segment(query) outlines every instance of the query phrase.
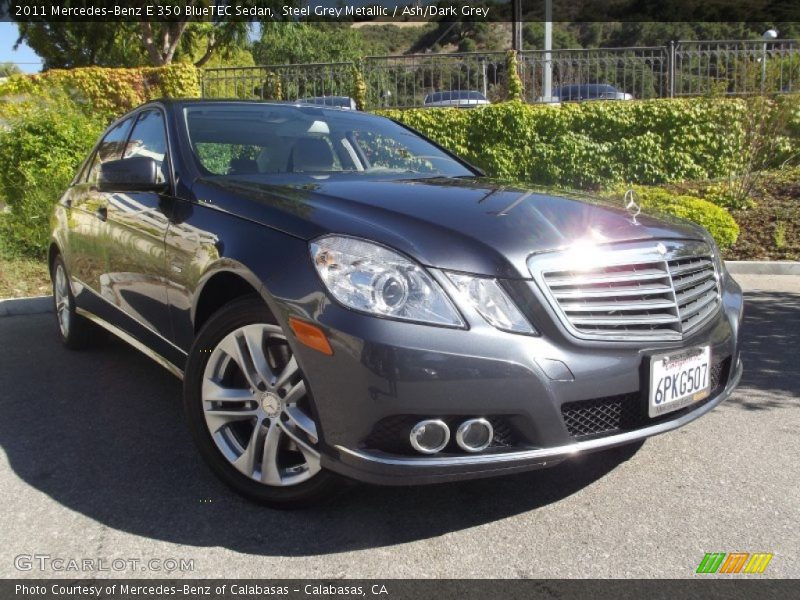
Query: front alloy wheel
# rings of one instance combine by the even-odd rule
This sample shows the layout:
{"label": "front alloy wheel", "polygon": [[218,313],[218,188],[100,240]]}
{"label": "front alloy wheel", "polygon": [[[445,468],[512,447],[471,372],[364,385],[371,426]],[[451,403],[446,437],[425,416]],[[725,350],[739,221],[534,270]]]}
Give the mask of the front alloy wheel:
{"label": "front alloy wheel", "polygon": [[237,328],[222,339],[213,350],[205,368],[201,394],[206,425],[218,449],[232,465],[244,475],[265,484],[275,486],[291,486],[307,480],[320,471],[319,454],[315,447],[318,440],[315,423],[310,414],[305,382],[280,328],[273,324],[259,323]]}
{"label": "front alloy wheel", "polygon": [[303,506],[320,500],[331,493],[339,479],[320,467],[319,437],[306,380],[282,330],[259,298],[248,296],[228,305],[212,316],[200,332],[190,354],[184,381],[184,401],[191,430],[203,456],[218,476],[241,493],[257,501],[279,507]]}

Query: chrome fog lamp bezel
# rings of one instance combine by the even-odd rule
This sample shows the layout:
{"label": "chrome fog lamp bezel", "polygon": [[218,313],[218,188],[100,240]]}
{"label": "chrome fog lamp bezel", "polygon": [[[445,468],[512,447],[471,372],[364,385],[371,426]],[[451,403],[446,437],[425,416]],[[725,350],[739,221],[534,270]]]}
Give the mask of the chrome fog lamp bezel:
{"label": "chrome fog lamp bezel", "polygon": [[[456,433],[456,441],[459,447],[466,452],[477,453],[482,451],[489,447],[494,437],[494,432],[493,427],[487,419],[483,418],[473,418],[465,421],[458,426]],[[468,429],[476,425],[487,427],[488,433],[488,438],[485,444],[477,446],[470,446],[463,440],[466,434]]]}
{"label": "chrome fog lamp bezel", "polygon": [[[409,435],[409,439],[412,446],[415,450],[421,453],[430,455],[438,453],[446,447],[450,441],[450,430],[447,424],[442,419],[426,419],[415,424],[412,428]],[[423,432],[426,426],[434,425],[443,429],[444,433],[444,440],[442,444],[434,448],[426,448],[420,445],[418,439]]]}

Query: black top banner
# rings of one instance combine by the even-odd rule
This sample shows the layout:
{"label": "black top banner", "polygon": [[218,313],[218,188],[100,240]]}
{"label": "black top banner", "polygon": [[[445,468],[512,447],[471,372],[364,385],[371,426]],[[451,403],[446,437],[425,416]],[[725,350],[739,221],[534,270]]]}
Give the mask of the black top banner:
{"label": "black top banner", "polygon": [[[391,22],[414,21],[472,21],[511,22],[516,17],[522,21],[545,21],[546,0],[518,0],[521,6],[515,10],[514,0],[160,0],[0,0],[0,20],[57,22],[138,21],[168,22],[177,21],[372,21]],[[800,0],[551,0],[552,22],[762,22],[769,24],[784,22],[800,22]]]}

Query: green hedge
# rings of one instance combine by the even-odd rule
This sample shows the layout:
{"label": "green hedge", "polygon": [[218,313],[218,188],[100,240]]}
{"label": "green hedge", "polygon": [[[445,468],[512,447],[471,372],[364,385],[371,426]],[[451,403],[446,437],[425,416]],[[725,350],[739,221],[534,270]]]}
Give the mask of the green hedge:
{"label": "green hedge", "polygon": [[[740,99],[670,99],[628,102],[594,102],[565,104],[561,106],[529,105],[518,102],[508,102],[469,110],[451,109],[418,109],[377,111],[419,130],[444,146],[484,169],[492,176],[547,185],[589,189],[620,183],[657,184],[662,182],[719,178],[737,169],[744,145],[742,121],[748,110],[748,102]],[[786,147],[798,149],[795,138]]]}
{"label": "green hedge", "polygon": [[84,103],[107,118],[119,115],[151,99],[165,97],[196,97],[200,96],[199,70],[190,64],[180,63],[163,67],[127,68],[123,69],[92,67],[63,70],[51,70],[37,75],[14,75],[0,85],[0,97],[47,97],[56,91],[64,92],[80,103]]}

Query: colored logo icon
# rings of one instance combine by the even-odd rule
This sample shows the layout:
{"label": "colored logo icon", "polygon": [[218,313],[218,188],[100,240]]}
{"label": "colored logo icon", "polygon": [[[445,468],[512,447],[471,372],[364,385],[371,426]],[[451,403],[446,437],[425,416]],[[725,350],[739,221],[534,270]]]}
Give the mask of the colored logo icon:
{"label": "colored logo icon", "polygon": [[717,552],[715,553],[706,553],[704,557],[697,568],[696,573],[705,574],[736,574],[740,573],[759,574],[763,573],[773,557],[773,553],[729,553]]}

